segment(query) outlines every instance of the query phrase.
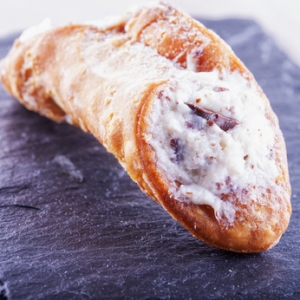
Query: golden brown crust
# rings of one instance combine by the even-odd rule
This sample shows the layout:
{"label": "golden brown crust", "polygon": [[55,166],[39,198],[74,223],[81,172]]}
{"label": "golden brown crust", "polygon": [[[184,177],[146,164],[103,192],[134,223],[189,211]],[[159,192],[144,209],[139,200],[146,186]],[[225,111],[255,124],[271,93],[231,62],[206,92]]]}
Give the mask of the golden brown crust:
{"label": "golden brown crust", "polygon": [[[134,40],[143,42],[146,45],[156,50],[161,55],[180,64],[185,69],[187,65],[187,55],[191,53],[194,55],[197,61],[195,71],[200,72],[211,71],[216,68],[221,69],[225,68],[231,71],[238,71],[246,75],[250,76],[249,72],[224,42],[212,32],[196,21],[169,5],[165,4],[163,8],[159,7],[151,9],[144,9],[133,19],[128,23],[127,28],[129,34]],[[205,42],[209,39],[209,43]]]}
{"label": "golden brown crust", "polygon": [[[144,77],[141,82],[136,83],[124,77],[135,78],[139,63],[147,64],[134,47],[140,44],[155,49],[159,55],[177,63],[179,68],[187,68],[189,54],[196,63],[196,72],[226,69],[231,72],[237,71],[250,81],[254,80],[251,74],[223,41],[203,26],[177,10],[163,3],[158,6],[142,9],[128,16],[127,20],[103,30],[91,25],[72,25],[46,32],[24,42],[16,41],[4,64],[1,75],[1,79],[6,89],[22,102],[26,107],[48,117],[57,122],[67,121],[93,134],[107,149],[115,155],[134,181],[138,183],[141,189],[161,205],[196,237],[213,246],[237,252],[260,252],[268,249],[276,243],[288,225],[291,209],[289,200],[290,190],[284,142],[281,134],[277,134],[276,160],[281,169],[281,175],[277,179],[277,184],[282,193],[276,194],[267,187],[258,189],[258,196],[266,199],[264,204],[249,198],[249,207],[239,203],[239,196],[236,191],[230,194],[222,195],[222,201],[232,201],[237,208],[236,220],[233,225],[225,225],[217,219],[212,207],[179,201],[169,194],[170,182],[165,172],[157,167],[157,158],[155,152],[143,135],[148,132],[150,126],[148,117],[152,110],[159,88],[163,88],[168,79],[163,75],[155,79]],[[270,108],[266,116],[274,126],[278,126],[277,120]],[[167,65],[154,65],[156,74],[164,74]],[[112,72],[112,76],[102,76],[103,69],[92,69],[103,64],[106,72]],[[262,101],[268,102],[262,93]]]}

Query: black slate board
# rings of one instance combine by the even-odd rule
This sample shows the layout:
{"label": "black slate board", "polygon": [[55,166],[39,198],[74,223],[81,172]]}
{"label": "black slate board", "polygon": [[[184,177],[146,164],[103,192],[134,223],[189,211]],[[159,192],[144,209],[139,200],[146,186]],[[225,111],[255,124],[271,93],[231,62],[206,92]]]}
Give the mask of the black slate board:
{"label": "black slate board", "polygon": [[[225,39],[254,74],[269,98],[274,110],[278,114],[287,145],[290,173],[293,190],[293,213],[290,226],[278,245],[269,251],[261,254],[241,255],[214,249],[195,239],[152,200],[145,196],[121,168],[114,157],[107,153],[92,136],[66,124],[59,125],[26,110],[0,87],[0,282],[0,299],[108,299],[112,298],[141,299],[197,298],[208,299],[300,299],[300,155],[300,69],[294,64],[278,49],[273,40],[262,31],[258,24],[249,20],[230,19],[218,21],[203,21],[207,26],[213,29]],[[14,37],[10,36],[0,41],[0,58],[8,52]]]}

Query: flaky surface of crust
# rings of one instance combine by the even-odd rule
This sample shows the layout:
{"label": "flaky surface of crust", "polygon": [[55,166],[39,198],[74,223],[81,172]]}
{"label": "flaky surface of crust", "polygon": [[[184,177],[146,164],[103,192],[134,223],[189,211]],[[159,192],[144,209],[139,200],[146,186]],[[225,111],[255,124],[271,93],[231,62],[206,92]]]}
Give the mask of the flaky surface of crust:
{"label": "flaky surface of crust", "polygon": [[279,122],[269,106],[268,101],[254,80],[252,75],[222,40],[203,26],[186,15],[166,4],[162,3],[129,13],[119,22],[103,29],[92,25],[71,25],[41,33],[25,41],[17,40],[3,64],[1,71],[1,79],[6,89],[28,108],[59,122],[66,121],[92,133],[108,150],[114,154],[133,180],[137,182],[141,189],[161,205],[196,237],[213,246],[237,252],[258,252],[266,250],[276,244],[288,225],[291,212],[290,199],[290,188],[284,141],[280,131],[276,130],[276,142],[275,157],[281,173],[276,180],[278,188],[276,192],[267,186],[257,190],[258,197],[265,200],[248,199],[248,206],[240,202],[241,193],[234,192],[222,196],[222,201],[234,203],[236,210],[235,223],[228,225],[217,219],[212,207],[175,199],[169,192],[170,180],[165,171],[157,167],[157,154],[144,137],[151,127],[148,116],[152,113],[157,93],[166,86],[173,68],[184,69],[189,67],[189,59],[192,58],[195,72],[209,72],[216,69],[239,73],[254,84],[268,108],[266,116],[276,129]]}

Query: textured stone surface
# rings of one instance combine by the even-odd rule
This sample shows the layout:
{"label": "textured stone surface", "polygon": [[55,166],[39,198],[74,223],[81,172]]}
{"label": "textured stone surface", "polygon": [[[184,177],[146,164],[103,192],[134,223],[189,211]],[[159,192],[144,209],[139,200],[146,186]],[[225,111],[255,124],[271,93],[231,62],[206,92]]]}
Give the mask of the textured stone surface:
{"label": "textured stone surface", "polygon": [[[26,110],[0,87],[0,293],[0,299],[28,299],[49,298],[72,299],[115,298],[208,298],[263,299],[278,298],[299,299],[300,295],[300,130],[300,70],[276,46],[271,38],[265,35],[256,23],[246,20],[203,21],[220,34],[232,47],[254,74],[269,98],[274,109],[278,115],[287,145],[291,180],[293,189],[293,213],[290,226],[278,245],[266,253],[251,255],[241,255],[214,249],[195,239],[152,200],[145,196],[129,178],[116,161],[94,138],[67,124],[59,125]],[[14,39],[10,37],[0,41],[0,58],[6,54]]]}

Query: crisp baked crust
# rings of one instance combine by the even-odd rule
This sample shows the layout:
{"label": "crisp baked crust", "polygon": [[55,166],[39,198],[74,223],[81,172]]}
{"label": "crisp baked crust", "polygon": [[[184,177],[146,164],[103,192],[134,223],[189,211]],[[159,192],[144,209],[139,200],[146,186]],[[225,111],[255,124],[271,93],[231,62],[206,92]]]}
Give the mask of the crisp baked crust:
{"label": "crisp baked crust", "polygon": [[[159,3],[129,13],[113,25],[71,25],[55,29],[50,29],[25,39],[16,40],[12,49],[2,64],[1,73],[1,80],[5,88],[29,109],[33,110],[58,122],[66,121],[92,133],[108,150],[114,154],[133,180],[137,182],[141,189],[161,205],[196,237],[213,246],[237,252],[258,252],[266,250],[276,244],[288,225],[291,212],[290,199],[290,187],[284,140],[278,126],[278,121],[269,104],[267,99],[248,70],[221,39],[202,25],[183,13],[164,3]],[[160,155],[149,137],[156,137],[152,122],[161,101],[161,95],[187,70],[194,73],[205,73],[217,72],[226,81],[225,74],[237,74],[238,78],[242,78],[261,101],[264,108],[264,116],[273,131],[273,141],[272,156],[269,160],[276,163],[276,176],[264,179],[255,186],[248,183],[233,183],[227,178],[222,194],[218,195],[218,203],[229,205],[234,212],[231,219],[226,214],[222,215],[214,205],[178,196],[181,183],[162,166]],[[229,131],[241,121],[236,122],[226,127]],[[193,104],[187,103],[191,109],[200,110]],[[216,119],[210,126],[217,124]]]}

